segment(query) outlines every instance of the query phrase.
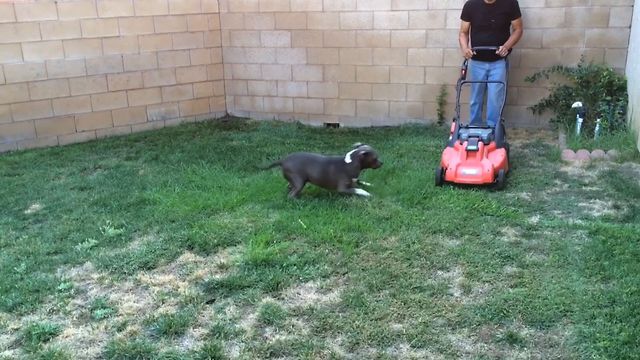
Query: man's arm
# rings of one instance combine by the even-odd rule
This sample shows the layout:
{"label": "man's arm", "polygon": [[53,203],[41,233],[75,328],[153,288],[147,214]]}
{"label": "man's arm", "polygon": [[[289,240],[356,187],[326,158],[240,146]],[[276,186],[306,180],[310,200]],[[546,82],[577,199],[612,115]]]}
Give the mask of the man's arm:
{"label": "man's arm", "polygon": [[521,17],[517,19],[512,21],[511,25],[513,29],[510,36],[506,42],[498,49],[497,54],[503,57],[507,56],[509,54],[509,50],[514,47],[521,38],[523,34],[523,22]]}
{"label": "man's arm", "polygon": [[471,24],[471,22],[461,21],[461,25],[459,33],[459,40],[460,48],[464,57],[469,60],[474,54],[470,47],[469,37]]}

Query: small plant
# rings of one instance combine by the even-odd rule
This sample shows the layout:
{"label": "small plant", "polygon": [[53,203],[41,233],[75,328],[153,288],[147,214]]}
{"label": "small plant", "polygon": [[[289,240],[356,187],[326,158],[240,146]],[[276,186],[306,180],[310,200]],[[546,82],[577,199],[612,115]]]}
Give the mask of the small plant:
{"label": "small plant", "polygon": [[626,115],[628,99],[626,78],[616,72],[611,68],[602,64],[586,63],[583,56],[576,67],[557,65],[533,74],[525,78],[526,82],[534,83],[541,79],[550,79],[552,75],[561,76],[565,81],[552,84],[549,95],[536,104],[530,107],[534,114],[541,114],[548,110],[552,111],[556,115],[551,118],[551,123],[557,127],[563,127],[568,130],[574,127],[575,119],[575,112],[571,107],[574,102],[579,101],[583,103],[586,108],[586,117],[583,124],[583,129],[589,134],[593,134],[596,124],[596,119],[601,118],[603,131],[613,133],[626,130]]}
{"label": "small plant", "polygon": [[152,332],[158,336],[179,336],[184,334],[194,320],[194,315],[192,311],[184,310],[171,314],[162,314],[157,316],[149,321]]}
{"label": "small plant", "polygon": [[62,327],[58,324],[46,322],[42,322],[40,323],[34,323],[30,324],[23,330],[22,337],[22,341],[25,346],[30,347],[34,347],[47,342],[54,338],[62,332]]}
{"label": "small plant", "polygon": [[195,355],[193,359],[200,360],[218,360],[227,359],[227,357],[224,353],[222,346],[218,342],[214,341],[210,341],[204,344]]}
{"label": "small plant", "polygon": [[78,244],[74,247],[76,251],[82,252],[86,252],[90,250],[99,244],[99,242],[95,239],[91,238],[87,238],[84,242]]}
{"label": "small plant", "polygon": [[100,227],[100,231],[104,236],[109,237],[115,237],[120,235],[124,233],[124,227],[118,228],[114,225],[110,222],[112,221],[107,220],[104,225]]}
{"label": "small plant", "polygon": [[441,85],[439,93],[436,99],[437,105],[437,124],[439,125],[443,125],[445,120],[446,109],[447,103],[447,99],[448,93],[445,84]]}
{"label": "small plant", "polygon": [[130,359],[149,360],[157,358],[157,348],[150,342],[143,340],[136,340],[128,341],[124,339],[120,339],[118,340],[114,340],[107,344],[103,357],[108,360],[125,359]]}
{"label": "small plant", "polygon": [[282,325],[287,318],[287,312],[284,308],[277,304],[271,302],[267,302],[260,308],[258,316],[258,321],[262,324],[266,326],[273,326],[277,327],[280,325]]}
{"label": "small plant", "polygon": [[94,299],[90,307],[91,316],[95,320],[103,320],[110,317],[116,313],[116,309],[110,305],[107,299],[102,297]]}

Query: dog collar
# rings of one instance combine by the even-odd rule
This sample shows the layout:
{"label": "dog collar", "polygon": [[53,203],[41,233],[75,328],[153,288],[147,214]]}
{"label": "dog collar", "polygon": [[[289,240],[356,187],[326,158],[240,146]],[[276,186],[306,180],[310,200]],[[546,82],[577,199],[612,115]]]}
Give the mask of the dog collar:
{"label": "dog collar", "polygon": [[346,154],[344,160],[347,164],[352,162],[351,155],[358,150],[357,148],[351,151]]}

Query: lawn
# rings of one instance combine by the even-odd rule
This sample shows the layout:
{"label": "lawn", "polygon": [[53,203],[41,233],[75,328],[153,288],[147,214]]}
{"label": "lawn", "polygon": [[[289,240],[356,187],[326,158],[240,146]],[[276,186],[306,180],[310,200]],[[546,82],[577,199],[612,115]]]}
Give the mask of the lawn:
{"label": "lawn", "polygon": [[[447,135],[443,128],[421,126],[369,129],[322,129],[287,123],[234,121],[193,124],[70,146],[0,155],[0,359],[265,359],[401,359],[502,358],[625,359],[640,358],[640,166],[637,155],[625,156],[620,162],[579,167],[561,163],[558,149],[548,142],[522,138],[512,144],[512,170],[505,190],[433,186],[433,173]],[[264,171],[258,167],[298,149],[343,155],[354,142],[366,142],[378,149],[385,166],[365,172],[362,179],[373,184],[370,199],[332,193],[307,185],[299,200],[287,199],[286,183],[277,169]]]}

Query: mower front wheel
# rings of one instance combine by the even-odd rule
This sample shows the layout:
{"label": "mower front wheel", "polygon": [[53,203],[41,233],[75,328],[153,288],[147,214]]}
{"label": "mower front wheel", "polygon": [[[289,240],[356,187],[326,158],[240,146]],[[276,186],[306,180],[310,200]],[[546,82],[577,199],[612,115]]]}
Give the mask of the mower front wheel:
{"label": "mower front wheel", "polygon": [[497,176],[496,180],[495,187],[497,190],[502,190],[505,188],[506,184],[506,174],[504,169],[500,169]]}
{"label": "mower front wheel", "polygon": [[438,186],[442,186],[444,183],[444,177],[445,173],[444,168],[440,167],[437,167],[435,171],[435,185]]}

